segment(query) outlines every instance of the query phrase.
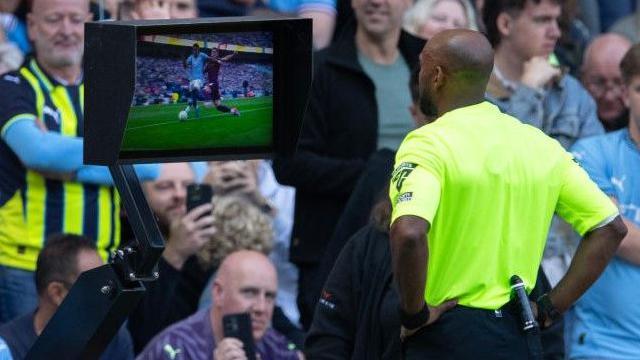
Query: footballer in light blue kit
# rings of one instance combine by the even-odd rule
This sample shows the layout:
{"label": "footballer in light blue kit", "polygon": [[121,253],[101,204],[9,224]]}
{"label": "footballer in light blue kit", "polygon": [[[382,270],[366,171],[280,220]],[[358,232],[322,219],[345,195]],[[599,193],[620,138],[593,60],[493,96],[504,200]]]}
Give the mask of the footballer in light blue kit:
{"label": "footballer in light blue kit", "polygon": [[210,57],[202,52],[200,52],[200,47],[198,43],[194,43],[192,49],[192,54],[185,60],[184,66],[188,73],[189,83],[189,100],[187,108],[184,110],[188,113],[193,108],[196,113],[197,118],[199,115],[199,110],[197,104],[198,99],[203,82],[204,74],[204,68],[206,64],[210,59]]}

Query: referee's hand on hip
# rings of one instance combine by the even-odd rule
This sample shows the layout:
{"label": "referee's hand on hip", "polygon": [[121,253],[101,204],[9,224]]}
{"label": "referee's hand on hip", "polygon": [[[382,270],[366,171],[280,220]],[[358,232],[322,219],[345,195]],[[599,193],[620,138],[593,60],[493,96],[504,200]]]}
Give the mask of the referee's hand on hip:
{"label": "referee's hand on hip", "polygon": [[402,326],[401,328],[400,335],[401,341],[403,341],[409,337],[413,335],[419,331],[423,328],[430,325],[438,320],[441,315],[445,312],[453,308],[457,305],[457,298],[452,300],[448,300],[444,302],[437,306],[432,306],[428,305],[429,311],[429,317],[427,321],[421,326],[417,328],[410,330]]}

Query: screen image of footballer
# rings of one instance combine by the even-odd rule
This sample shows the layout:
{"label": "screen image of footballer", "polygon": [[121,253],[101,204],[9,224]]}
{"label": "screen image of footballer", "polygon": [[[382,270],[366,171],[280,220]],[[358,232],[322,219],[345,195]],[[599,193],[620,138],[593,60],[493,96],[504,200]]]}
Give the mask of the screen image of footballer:
{"label": "screen image of footballer", "polygon": [[150,35],[140,35],[137,45],[135,90],[122,141],[122,151],[135,151],[220,148],[233,146],[240,147],[272,146],[273,108],[273,33],[268,31],[250,32]]}

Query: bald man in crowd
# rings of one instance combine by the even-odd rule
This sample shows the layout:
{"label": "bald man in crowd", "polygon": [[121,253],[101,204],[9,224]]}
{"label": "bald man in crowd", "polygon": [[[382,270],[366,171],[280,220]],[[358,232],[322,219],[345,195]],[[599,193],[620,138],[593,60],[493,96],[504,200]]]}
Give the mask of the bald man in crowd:
{"label": "bald man in crowd", "polygon": [[626,126],[628,122],[628,111],[623,101],[623,94],[624,84],[620,68],[620,62],[632,45],[630,41],[621,35],[613,33],[607,33],[594,38],[585,51],[581,72],[581,80],[587,90],[596,101],[598,117],[606,131],[618,130]]}
{"label": "bald man in crowd", "polygon": [[533,307],[540,326],[548,326],[573,304],[597,278],[614,254],[627,230],[614,204],[589,178],[560,144],[537,129],[501,112],[497,107],[485,101],[484,95],[493,67],[493,51],[487,39],[480,33],[468,30],[450,30],[438,34],[428,42],[421,54],[420,103],[423,113],[438,113],[437,120],[410,133],[398,150],[390,191],[392,205],[391,246],[393,270],[400,297],[400,314],[407,359],[441,358],[456,359],[525,359],[541,351],[539,337],[526,337],[511,298],[510,278],[516,274],[522,279],[529,294],[534,286],[552,216],[556,212],[584,236],[568,272],[556,287],[536,300]]}
{"label": "bald man in crowd", "polygon": [[228,255],[220,265],[212,290],[213,305],[208,309],[202,310],[182,321],[171,326],[154,338],[137,359],[175,359],[175,353],[186,359],[213,359],[220,360],[247,359],[241,342],[237,338],[225,337],[222,320],[225,315],[241,313],[250,313],[256,352],[262,360],[272,360],[302,359],[302,354],[280,334],[270,327],[277,290],[277,276],[275,268],[267,256],[255,251],[241,250]]}

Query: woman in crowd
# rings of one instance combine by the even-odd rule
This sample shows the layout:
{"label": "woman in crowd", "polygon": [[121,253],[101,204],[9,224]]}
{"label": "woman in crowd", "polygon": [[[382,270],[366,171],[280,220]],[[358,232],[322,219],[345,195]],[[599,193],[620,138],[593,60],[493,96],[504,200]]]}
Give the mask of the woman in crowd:
{"label": "woman in crowd", "polygon": [[478,30],[477,19],[475,9],[468,0],[418,0],[406,14],[403,29],[410,33],[427,40],[437,33],[446,29],[464,28]]}

